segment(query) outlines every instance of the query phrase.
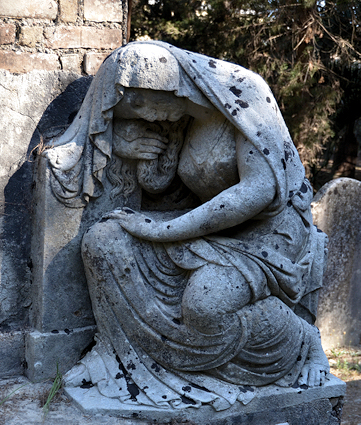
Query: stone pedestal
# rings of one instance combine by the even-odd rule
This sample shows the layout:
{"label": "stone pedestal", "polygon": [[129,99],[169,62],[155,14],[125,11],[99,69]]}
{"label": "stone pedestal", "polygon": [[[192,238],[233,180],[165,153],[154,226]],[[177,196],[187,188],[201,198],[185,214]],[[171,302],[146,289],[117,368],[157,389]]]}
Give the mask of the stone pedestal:
{"label": "stone pedestal", "polygon": [[85,414],[89,415],[98,413],[132,419],[134,424],[139,420],[157,424],[177,424],[185,423],[191,425],[261,425],[335,425],[341,423],[341,419],[343,400],[346,390],[346,384],[330,374],[324,387],[308,388],[304,384],[300,387],[296,385],[291,388],[285,388],[272,385],[260,388],[254,387],[246,387],[249,394],[249,402],[245,405],[238,401],[229,409],[217,412],[209,405],[196,409],[191,407],[183,410],[171,409],[159,409],[148,406],[139,406],[131,403],[125,404],[116,399],[111,399],[100,395],[96,387],[84,389],[66,387],[65,392]]}

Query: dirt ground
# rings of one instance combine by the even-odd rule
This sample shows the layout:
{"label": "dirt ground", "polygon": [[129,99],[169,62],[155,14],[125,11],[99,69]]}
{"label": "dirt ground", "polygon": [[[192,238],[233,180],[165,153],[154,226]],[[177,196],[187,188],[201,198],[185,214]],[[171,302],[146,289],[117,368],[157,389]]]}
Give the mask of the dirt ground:
{"label": "dirt ground", "polygon": [[[104,415],[88,416],[79,411],[66,397],[61,391],[55,396],[50,405],[49,411],[46,415],[43,410],[51,388],[51,382],[31,384],[24,376],[7,380],[0,380],[0,417],[0,425],[96,425],[100,424],[113,425],[134,425],[134,421],[111,417]],[[330,361],[331,373],[347,383],[347,390],[342,418],[342,425],[361,425],[361,347],[356,348],[336,349],[326,352]],[[145,425],[147,424],[138,421],[136,425]]]}
{"label": "dirt ground", "polygon": [[[63,393],[59,391],[52,401],[48,413],[44,412],[43,407],[47,399],[52,386],[50,382],[35,384],[31,384],[24,376],[6,380],[0,380],[0,403],[7,396],[16,390],[0,407],[0,425],[104,425],[134,425],[134,421],[125,419],[120,419],[103,415],[87,416],[75,407]],[[136,425],[148,425],[148,424],[138,421]]]}
{"label": "dirt ground", "polygon": [[347,388],[342,418],[342,425],[361,425],[361,347],[350,347],[346,348],[338,348],[331,351],[326,351],[331,368],[331,373],[346,382]]}

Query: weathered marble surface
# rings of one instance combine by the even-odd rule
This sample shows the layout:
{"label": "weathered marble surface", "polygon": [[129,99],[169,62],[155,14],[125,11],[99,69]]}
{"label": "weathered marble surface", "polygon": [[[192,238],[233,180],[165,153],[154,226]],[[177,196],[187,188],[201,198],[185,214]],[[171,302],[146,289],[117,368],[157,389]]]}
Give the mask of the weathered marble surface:
{"label": "weathered marble surface", "polygon": [[[34,169],[32,184],[32,201],[31,256],[31,310],[29,315],[31,330],[25,334],[25,353],[26,375],[33,381],[40,381],[55,376],[57,363],[62,373],[74,364],[83,350],[91,343],[95,330],[95,325],[81,262],[79,244],[81,239],[79,235],[79,226],[83,212],[76,214],[57,202],[52,194],[49,175],[50,171],[44,158],[39,155],[32,158]],[[85,96],[93,78],[78,78],[74,75],[75,82],[63,87],[63,92],[49,104],[40,121],[39,126],[45,147],[47,140],[64,131],[73,120]],[[42,148],[38,148],[37,153],[41,153]]]}
{"label": "weathered marble surface", "polygon": [[0,211],[0,377],[23,373],[25,364],[24,351],[24,341],[26,332],[33,323],[33,317],[42,312],[32,308],[36,295],[32,286],[31,229],[33,206],[33,191],[34,187],[33,174],[34,156],[32,152],[42,136],[55,126],[69,125],[72,116],[79,108],[92,78],[79,79],[79,75],[67,72],[54,72],[36,71],[21,75],[16,75],[1,70],[0,75]]}
{"label": "weathered marble surface", "polygon": [[361,206],[360,202],[361,192],[361,182],[347,178],[341,178],[332,181],[322,187],[316,196],[312,204],[312,211],[314,220],[318,227],[328,234],[330,241],[328,248],[328,261],[324,276],[324,286],[320,292],[320,297],[318,311],[317,325],[321,331],[323,346],[327,348],[333,348],[339,346],[357,346],[361,344],[361,287],[360,283],[361,275]]}
{"label": "weathered marble surface", "polygon": [[25,352],[25,345],[24,341],[25,337],[25,331],[14,331],[8,332],[0,333],[0,377],[11,377],[16,376],[23,373],[24,362]]}
{"label": "weathered marble surface", "polygon": [[290,388],[281,388],[274,385],[259,388],[250,386],[245,388],[243,392],[250,397],[245,404],[238,404],[225,411],[216,412],[209,406],[204,406],[199,409],[188,409],[181,411],[174,409],[169,411],[151,407],[120,403],[118,399],[111,399],[103,396],[98,392],[97,387],[87,388],[65,388],[66,393],[84,413],[89,415],[100,413],[131,419],[134,421],[134,425],[145,420],[157,424],[166,424],[175,421],[182,423],[186,421],[196,425],[230,425],[234,424],[255,425],[338,425],[341,419],[343,400],[346,390],[346,384],[331,374],[323,387],[308,389],[297,386]]}
{"label": "weathered marble surface", "polygon": [[[40,141],[40,137],[45,137],[45,133],[57,125],[69,124],[68,119],[70,114],[78,109],[88,85],[81,81],[73,82],[78,79],[79,75],[71,73],[45,72],[34,72],[23,75],[14,75],[2,70],[0,74],[0,107],[2,112],[0,116],[1,135],[0,200],[1,239],[2,245],[1,254],[1,275],[0,298],[1,302],[0,323],[5,329],[13,329],[26,322],[31,301],[30,286],[30,279],[31,265],[30,250],[32,186],[33,180],[32,172],[34,156],[30,153]],[[72,102],[66,103],[65,99],[72,96]],[[68,92],[60,96],[68,85]]]}
{"label": "weathered marble surface", "polygon": [[[301,385],[316,387],[324,384],[329,367],[321,346],[318,330],[313,325],[322,278],[326,237],[313,226],[310,208],[312,192],[296,150],[270,90],[259,76],[238,66],[175,48],[164,43],[149,43],[131,43],[110,55],[98,72],[74,121],[65,133],[51,140],[43,160],[49,199],[49,179],[55,203],[60,203],[60,217],[52,223],[50,214],[47,218],[47,227],[60,230],[69,218],[74,229],[61,235],[70,245],[72,233],[77,239],[96,219],[100,220],[85,232],[82,242],[82,256],[98,332],[95,347],[65,377],[66,386],[95,385],[101,394],[121,402],[170,410],[209,406],[216,411],[225,411],[249,401],[243,385],[261,387],[270,384],[286,387]],[[67,320],[66,308],[58,312]]]}
{"label": "weathered marble surface", "polygon": [[[337,414],[337,398],[331,398],[329,402],[324,391],[325,399],[315,397],[315,402],[299,403],[300,397],[305,400],[305,390],[298,395],[293,388],[295,405],[277,409],[271,398],[268,397],[267,414],[255,410],[254,414],[249,414],[247,419],[243,413],[243,425],[315,425],[335,424],[336,417],[333,417],[333,422],[329,421],[331,413]],[[0,394],[7,395],[13,391],[19,389],[1,408],[1,419],[8,425],[17,425],[21,424],[32,425],[38,425],[44,422],[44,414],[40,404],[44,397],[51,389],[51,382],[47,382],[34,384],[24,377],[19,377],[0,381]],[[100,413],[90,414],[80,410],[75,403],[69,403],[69,398],[64,394],[58,394],[51,407],[45,421],[46,425],[125,425],[147,425],[151,423],[155,425],[181,425],[191,425],[193,422],[169,421],[156,421],[156,415],[149,420],[135,418],[130,411],[130,418],[121,418]],[[240,421],[234,421],[231,416],[227,423],[227,418],[221,421],[221,425],[239,425]],[[103,412],[111,400],[103,400]],[[207,425],[206,421],[200,420],[198,425]],[[292,401],[290,395],[287,402]],[[86,393],[90,390],[80,390]],[[164,411],[162,417],[166,416]],[[314,391],[309,392],[314,395]],[[249,412],[249,404],[247,408]]]}

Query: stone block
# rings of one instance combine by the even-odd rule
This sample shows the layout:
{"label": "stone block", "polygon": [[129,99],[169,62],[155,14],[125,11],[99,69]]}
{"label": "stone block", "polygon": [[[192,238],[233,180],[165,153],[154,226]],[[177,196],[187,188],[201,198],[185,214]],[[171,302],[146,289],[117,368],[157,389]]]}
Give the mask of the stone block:
{"label": "stone block", "polygon": [[[53,196],[50,181],[50,171],[45,158],[40,158],[37,164],[36,177],[36,186],[33,199],[34,213],[31,255],[33,267],[32,300],[32,313],[30,317],[30,322],[37,331],[30,335],[26,347],[26,356],[28,365],[27,376],[35,381],[54,375],[54,367],[58,359],[62,359],[62,371],[66,372],[79,360],[81,352],[89,343],[95,331],[94,321],[80,251],[81,238],[88,227],[96,221],[103,214],[114,207],[102,197],[85,211],[81,208],[74,209],[66,207]],[[74,335],[70,338],[65,337],[70,329],[74,329]],[[59,110],[54,107],[54,112]]]}
{"label": "stone block", "polygon": [[256,425],[336,425],[340,424],[343,400],[346,390],[346,384],[330,374],[329,379],[323,387],[310,388],[294,387],[290,388],[278,387],[274,385],[269,385],[265,387],[249,387],[248,391],[254,396],[248,404],[237,402],[228,409],[216,412],[211,406],[204,405],[197,409],[164,409],[147,406],[133,406],[122,403],[118,400],[101,396],[96,387],[86,389],[65,387],[65,392],[85,414],[108,414],[134,420],[134,425],[139,420],[146,420],[150,423],[187,423],[197,425],[228,425],[233,424]]}
{"label": "stone block", "polygon": [[[45,134],[47,129],[69,122],[82,101],[91,78],[83,78],[78,82],[79,75],[62,71],[53,72],[37,71],[19,75],[15,75],[5,71],[0,71],[0,126],[2,130],[0,136],[1,153],[0,158],[0,241],[1,245],[0,256],[1,269],[0,274],[0,327],[3,332],[8,332],[29,326],[29,312],[32,308],[31,277],[33,266],[30,249],[31,241],[31,220],[33,185],[33,173],[34,157],[30,154],[40,141],[40,136]],[[85,89],[81,88],[81,81],[86,82]],[[0,368],[4,360],[0,356]]]}
{"label": "stone block", "polygon": [[33,231],[31,253],[33,268],[32,301],[33,313],[30,318],[34,328],[42,332],[50,332],[54,330],[85,327],[94,324],[93,315],[80,250],[81,240],[84,232],[106,212],[115,208],[117,200],[109,200],[110,184],[105,185],[105,194],[99,198],[86,208],[68,208],[58,201],[53,194],[50,180],[51,171],[48,166],[47,159],[42,157],[37,161],[36,180],[36,186],[33,200],[34,210]]}
{"label": "stone block", "polygon": [[0,51],[0,69],[6,70],[13,73],[25,73],[30,72],[34,70],[39,70],[54,71],[60,69],[60,63],[57,54],[35,53],[18,52],[8,51]]}
{"label": "stone block", "polygon": [[84,58],[84,68],[85,72],[89,75],[95,75],[97,72],[100,66],[105,59],[108,55],[109,54],[104,53],[97,53],[93,52],[91,53],[87,53]]}
{"label": "stone block", "polygon": [[26,0],[18,0],[14,1],[10,0],[4,0],[0,2],[0,16],[9,17],[22,18],[55,19],[57,15],[58,9],[57,2],[53,0],[34,0],[30,1]]}
{"label": "stone block", "polygon": [[[79,243],[72,242],[72,238],[77,236],[78,232],[77,221],[83,211],[71,209],[61,210],[58,206],[62,206],[52,195],[45,160],[38,162],[37,179],[33,186],[33,208],[32,267],[32,312],[30,316],[32,326],[42,332],[49,332],[53,330],[70,329],[93,325],[93,318],[91,310],[81,261],[77,254],[80,250]],[[78,79],[68,86],[65,91],[49,105],[42,117],[40,128],[44,138],[51,137],[66,127],[74,118],[84,98],[92,78],[88,77]],[[76,78],[77,74],[70,74]],[[69,264],[64,263],[69,259]]]}
{"label": "stone block", "polygon": [[24,359],[25,349],[24,332],[16,331],[18,332],[0,333],[0,378],[3,378],[21,375],[24,371]]}
{"label": "stone block", "polygon": [[83,212],[81,208],[75,209],[66,207],[53,196],[50,181],[50,170],[47,166],[46,158],[40,158],[35,172],[36,178],[36,186],[33,199],[34,211],[33,229],[31,253],[33,265],[33,283],[32,287],[33,303],[33,313],[31,317],[31,324],[38,330],[42,332],[49,332],[67,328],[70,329],[93,325],[94,323],[80,251],[80,246],[82,234],[81,223]]}
{"label": "stone block", "polygon": [[67,54],[69,55],[64,55],[60,57],[61,65],[62,63],[62,68],[63,70],[68,71],[75,72],[79,74],[81,73],[81,61],[82,57],[80,55],[76,54]]}
{"label": "stone block", "polygon": [[21,27],[20,31],[19,40],[19,44],[30,47],[35,47],[36,43],[38,43],[43,41],[43,28],[41,27]]}
{"label": "stone block", "polygon": [[78,15],[78,0],[60,0],[59,4],[60,6],[60,19],[65,22],[76,22]]}
{"label": "stone block", "polygon": [[95,326],[90,326],[85,328],[73,329],[55,330],[49,333],[43,333],[36,331],[28,333],[25,339],[26,349],[26,353],[25,357],[27,366],[26,374],[29,379],[34,382],[38,382],[55,376],[58,366],[61,373],[65,373],[78,361],[80,353],[91,343],[95,332]]}
{"label": "stone block", "polygon": [[122,22],[122,1],[118,0],[114,1],[108,0],[84,0],[84,16],[85,20],[99,22],[109,21],[112,22]]}
{"label": "stone block", "polygon": [[315,224],[329,236],[328,255],[328,260],[319,301],[317,320],[317,325],[321,331],[323,347],[328,348],[361,344],[361,235],[361,182],[347,178],[341,178],[332,181],[322,187],[316,196],[312,205],[312,211]]}
{"label": "stone block", "polygon": [[6,24],[0,26],[0,45],[11,44],[15,42],[16,32],[16,26],[13,24]]}
{"label": "stone block", "polygon": [[[37,169],[35,173],[33,204],[33,225],[31,255],[33,270],[32,274],[33,282],[31,287],[32,301],[32,311],[30,315],[30,322],[33,327],[42,334],[50,334],[68,329],[77,329],[94,325],[94,322],[80,250],[81,239],[85,231],[93,224],[107,211],[113,210],[117,206],[118,198],[112,199],[108,196],[111,189],[110,183],[106,183],[104,187],[104,194],[85,208],[68,208],[58,201],[53,194],[51,186],[51,173],[46,158],[41,157],[36,162]],[[71,109],[69,103],[60,98],[49,107],[49,114],[52,119],[47,120],[43,127],[50,129],[44,136],[49,137],[54,136],[63,129],[59,124],[69,122],[71,113],[72,119],[77,119]],[[74,93],[74,97],[80,104],[85,95],[85,89],[83,93]],[[42,363],[42,375],[47,373],[49,364]],[[68,352],[64,344],[71,343],[69,338],[62,341],[64,353]],[[32,342],[34,347],[43,340],[38,338]],[[35,351],[33,365],[37,364],[36,357],[41,351]],[[35,376],[35,365],[32,372],[28,372],[30,376]],[[78,349],[77,361],[81,353]],[[58,114],[65,114],[62,119]],[[85,81],[90,82],[89,76]]]}
{"label": "stone block", "polygon": [[122,45],[122,30],[105,28],[85,27],[66,27],[62,26],[60,27],[56,27],[46,28],[45,33],[47,47],[54,49],[63,48],[84,48],[107,49],[114,49]]}

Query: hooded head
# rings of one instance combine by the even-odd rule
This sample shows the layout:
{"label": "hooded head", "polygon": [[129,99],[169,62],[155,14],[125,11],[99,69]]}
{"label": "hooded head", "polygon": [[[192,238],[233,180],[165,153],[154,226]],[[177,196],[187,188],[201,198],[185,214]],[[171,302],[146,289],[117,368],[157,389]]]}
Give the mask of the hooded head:
{"label": "hooded head", "polygon": [[103,172],[112,157],[112,126],[115,106],[122,100],[127,89],[143,89],[152,91],[173,93],[177,98],[187,98],[194,104],[220,111],[258,150],[264,156],[274,173],[277,184],[277,197],[264,212],[265,216],[276,215],[286,204],[290,194],[300,189],[304,178],[304,170],[275,100],[268,86],[260,76],[237,65],[180,49],[161,42],[134,42],[113,52],[102,65],[92,83],[81,109],[73,123],[65,133],[53,142],[55,147],[46,152],[54,175],[53,190],[59,200],[69,206],[84,206],[90,197],[99,197],[103,191]]}
{"label": "hooded head", "polygon": [[139,88],[163,91],[171,91],[175,92],[179,89],[180,71],[178,62],[172,54],[162,47],[155,45],[151,45],[135,43],[131,43],[123,49],[118,61],[118,65],[116,78],[118,87],[121,91],[120,87]]}
{"label": "hooded head", "polygon": [[52,186],[54,195],[63,203],[70,207],[82,207],[86,205],[90,197],[99,197],[103,191],[103,172],[112,157],[113,120],[117,105],[126,97],[125,93],[133,89],[142,89],[157,92],[166,92],[174,94],[176,98],[189,98],[192,102],[207,108],[212,108],[210,103],[184,71],[173,54],[161,45],[146,43],[134,42],[116,50],[105,60],[94,79],[78,114],[71,125],[65,133],[51,141],[53,148],[46,151],[46,155],[52,169]]}
{"label": "hooded head", "polygon": [[189,77],[173,54],[160,44],[136,42],[129,44],[120,50],[115,79],[118,93],[122,96],[125,88],[132,88],[147,89],[157,91],[173,92],[178,97],[187,98],[196,104],[212,109],[212,105]]}

